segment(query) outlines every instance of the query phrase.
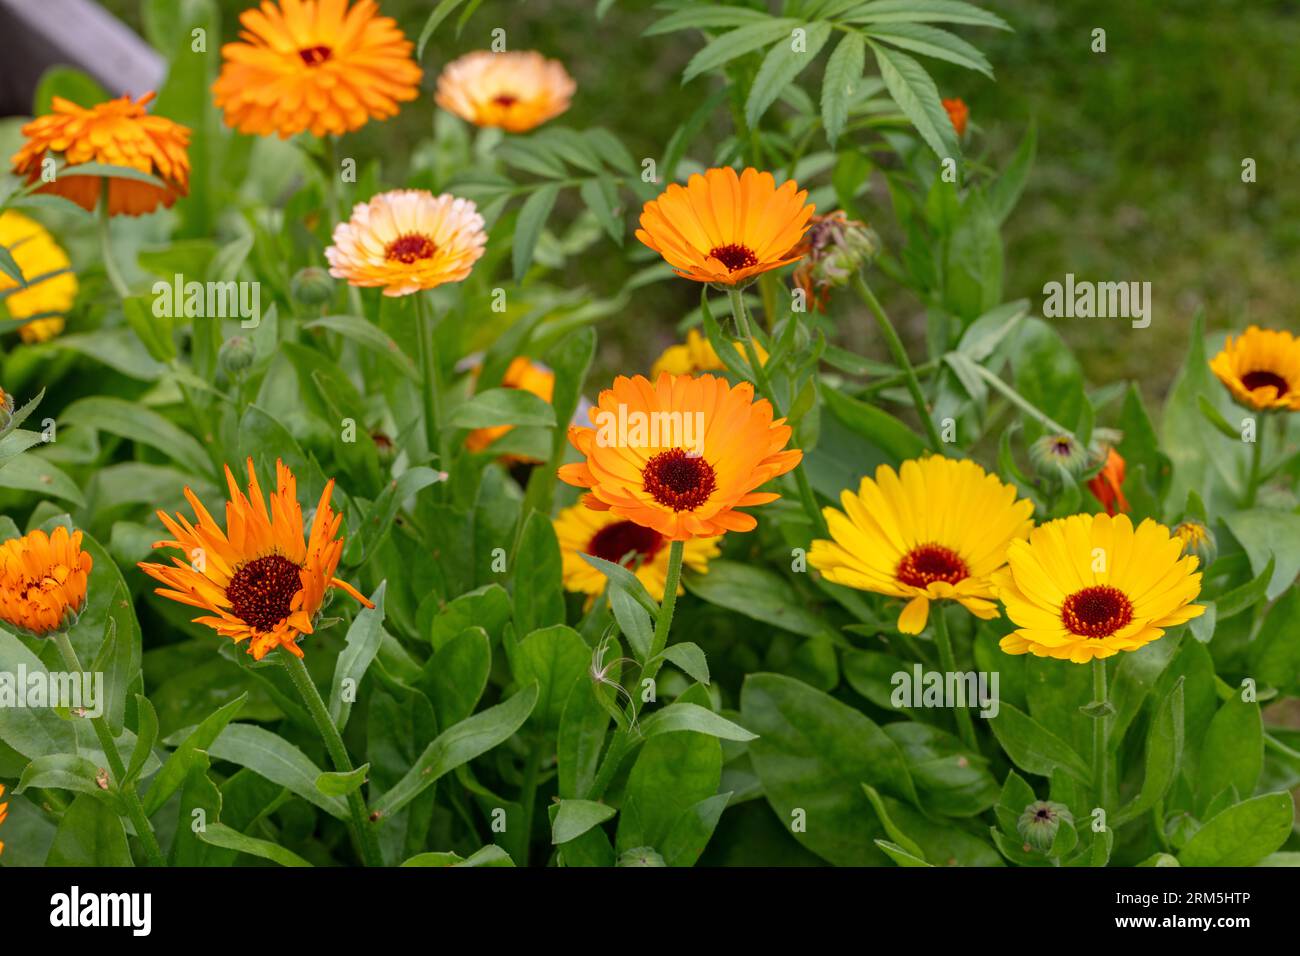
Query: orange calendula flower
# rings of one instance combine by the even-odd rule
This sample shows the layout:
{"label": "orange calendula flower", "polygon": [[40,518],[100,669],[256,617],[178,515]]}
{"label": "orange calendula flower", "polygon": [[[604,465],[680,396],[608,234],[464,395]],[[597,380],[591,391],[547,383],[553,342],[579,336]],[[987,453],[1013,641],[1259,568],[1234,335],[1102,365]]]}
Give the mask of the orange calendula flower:
{"label": "orange calendula flower", "polygon": [[1227,337],[1224,349],[1209,362],[1212,371],[1229,390],[1237,401],[1249,407],[1263,411],[1274,409],[1300,411],[1300,339],[1288,331],[1262,329],[1252,324],[1239,338]]}
{"label": "orange calendula flower", "polygon": [[89,575],[93,564],[91,555],[81,550],[82,533],[59,525],[49,535],[38,529],[22,537],[9,540],[0,545],[0,620],[24,632],[41,636],[70,627],[85,606]]}
{"label": "orange calendula flower", "polygon": [[716,536],[728,531],[749,531],[757,525],[753,516],[734,509],[768,503],[780,495],[755,490],[766,482],[795,468],[803,452],[785,448],[793,432],[783,419],[773,419],[773,408],[767,400],[755,401],[752,384],[744,382],[732,387],[725,379],[708,375],[698,377],[663,374],[653,384],[643,376],[616,378],[611,388],[603,391],[588,415],[596,428],[571,425],[567,436],[584,460],[561,467],[559,477],[567,483],[588,489],[583,504],[654,530],[670,541]]}
{"label": "orange calendula flower", "polygon": [[643,244],[660,253],[679,275],[697,281],[732,286],[745,283],[757,275],[799,260],[797,249],[816,207],[806,203],[807,191],[801,191],[792,179],[777,187],[772,174],[748,168],[739,176],[730,166],[691,176],[686,187],[673,183],[657,198],[644,204],[636,236]]}
{"label": "orange calendula flower", "polygon": [[465,279],[483,253],[486,240],[485,224],[474,203],[445,193],[436,197],[426,190],[395,190],[377,195],[368,202],[355,205],[350,221],[335,225],[332,245],[325,250],[331,275],[362,287],[382,287],[386,296],[400,296]]}
{"label": "orange calendula flower", "polygon": [[153,547],[179,549],[185,557],[172,557],[173,566],[141,562],[140,568],[166,586],[155,593],[210,613],[193,619],[238,643],[249,640],[249,653],[258,661],[277,646],[301,658],[298,637],[311,633],[328,589],[339,588],[368,607],[374,606],[349,584],[333,576],[345,543],[337,536],[343,517],[329,506],[334,484],[332,478],[325,486],[305,541],[303,512],[296,495],[296,478],[282,462],[277,461],[277,488],[266,505],[250,458],[248,462],[248,497],[241,492],[229,467],[225,468],[230,493],[224,532],[188,486],[184,491],[198,522],[157,513],[174,538],[157,542]]}
{"label": "orange calendula flower", "polygon": [[[4,823],[7,816],[8,808],[8,802],[0,803],[0,824]],[[4,797],[5,789],[4,784],[0,784],[0,797]],[[0,853],[3,853],[4,846],[4,842],[0,840]]]}
{"label": "orange calendula flower", "polygon": [[[681,375],[724,370],[725,366],[708,340],[695,329],[690,329],[687,334],[686,343],[669,346],[654,363],[651,370],[651,379],[656,379],[664,372]],[[766,365],[769,353],[756,341],[754,345],[760,363]],[[742,361],[747,361],[743,342],[732,342]]]}
{"label": "orange calendula flower", "polygon": [[959,138],[964,136],[967,128],[969,117],[969,109],[961,98],[952,98],[941,101]]}
{"label": "orange calendula flower", "polygon": [[392,18],[379,15],[374,0],[362,0],[349,8],[346,0],[281,0],[278,4],[263,0],[259,8],[240,13],[241,41],[222,46],[223,68],[213,88],[216,106],[224,111],[225,122],[245,134],[291,136],[307,129],[317,137],[357,130],[371,119],[386,119],[397,114],[400,103],[417,99],[422,70],[411,56],[413,46]]}
{"label": "orange calendula flower", "polygon": [[438,78],[435,100],[440,107],[479,127],[497,127],[516,133],[528,131],[565,112],[569,107],[576,85],[560,62],[547,59],[536,51],[502,52],[477,51],[465,55],[447,65]]}
{"label": "orange calendula flower", "polygon": [[[549,403],[553,400],[555,377],[550,369],[523,356],[517,356],[512,360],[501,382],[501,387],[526,390]],[[513,426],[501,425],[474,429],[466,438],[466,447],[472,452],[483,452],[495,441],[512,430]]]}
{"label": "orange calendula flower", "polygon": [[1088,481],[1089,490],[1110,515],[1129,511],[1130,507],[1124,495],[1122,486],[1125,478],[1126,462],[1113,446],[1107,446],[1106,460],[1098,474]]}
{"label": "orange calendula flower", "polygon": [[164,117],[145,112],[155,94],[151,92],[134,101],[127,95],[86,109],[57,95],[52,102],[53,113],[38,117],[21,128],[27,143],[12,157],[13,172],[32,184],[42,178],[42,163],[48,154],[58,155],[69,167],[90,163],[128,167],[157,178],[160,184],[117,176],[69,175],[61,169],[53,181],[42,184],[37,192],[60,195],[93,212],[100,199],[103,182],[108,182],[108,209],[110,214],[142,215],[173,204],[188,193],[190,130]]}

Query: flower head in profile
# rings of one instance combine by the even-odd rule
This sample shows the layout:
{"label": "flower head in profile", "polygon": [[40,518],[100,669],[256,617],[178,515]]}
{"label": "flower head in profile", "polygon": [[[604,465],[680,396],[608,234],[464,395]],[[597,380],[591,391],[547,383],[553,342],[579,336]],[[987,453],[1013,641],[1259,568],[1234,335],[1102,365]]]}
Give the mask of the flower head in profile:
{"label": "flower head in profile", "polygon": [[1087,487],[1109,515],[1130,511],[1130,507],[1123,491],[1126,469],[1126,462],[1112,444],[1105,447],[1105,460],[1098,474],[1088,481]]}
{"label": "flower head in profile", "polygon": [[1201,578],[1196,557],[1183,554],[1183,542],[1164,526],[1148,518],[1135,529],[1127,515],[1081,514],[1045,523],[1033,530],[1027,540],[1013,542],[1007,552],[1007,567],[994,575],[1000,596],[1018,629],[1001,640],[1001,649],[1012,654],[1031,654],[1082,663],[1137,649],[1162,636],[1165,630],[1203,614],[1204,607],[1191,603],[1200,592]]}
{"label": "flower head in profile", "polygon": [[[670,346],[662,353],[652,366],[650,378],[654,380],[665,372],[676,375],[692,375],[704,372],[721,371],[726,368],[711,344],[697,329],[690,329],[684,343]],[[754,344],[760,363],[766,364],[769,354],[756,340]],[[742,360],[747,360],[743,344],[737,341],[732,343]]]}
{"label": "flower head in profile", "polygon": [[277,646],[301,658],[298,638],[312,632],[328,589],[339,588],[369,608],[372,604],[350,585],[334,576],[345,542],[337,536],[343,517],[329,506],[334,482],[326,483],[307,536],[293,473],[277,460],[277,487],[268,504],[261,493],[252,458],[248,460],[248,495],[244,496],[228,466],[226,470],[230,496],[226,506],[224,531],[189,488],[184,491],[198,522],[159,512],[158,517],[174,537],[156,543],[153,547],[178,549],[184,557],[172,556],[172,566],[141,562],[140,568],[164,585],[155,593],[206,612],[193,620],[238,643],[249,641],[248,652],[258,661]]}
{"label": "flower head in profile", "polygon": [[222,46],[223,69],[213,87],[216,106],[224,111],[225,123],[245,134],[291,136],[305,130],[317,137],[357,130],[372,119],[383,120],[396,115],[400,103],[416,100],[422,71],[411,55],[413,46],[392,18],[379,15],[374,0],[363,0],[349,7],[346,0],[263,0],[259,7],[240,13],[241,40]]}
{"label": "flower head in profile", "polygon": [[7,250],[23,275],[26,285],[21,288],[8,274],[0,273],[0,300],[9,317],[16,320],[31,319],[17,330],[23,341],[29,343],[49,340],[63,330],[65,319],[61,316],[71,308],[78,290],[78,281],[67,255],[45,228],[35,221],[13,210],[0,211],[0,245]]}
{"label": "flower head in profile", "polygon": [[919,634],[927,623],[931,600],[953,599],[982,620],[997,617],[992,574],[1005,564],[1008,543],[1026,536],[1032,526],[1032,501],[1016,498],[1016,490],[972,461],[933,456],[904,462],[898,472],[886,464],[877,468],[874,478],[864,477],[856,494],[846,489],[841,495],[843,510],[824,508],[832,540],[814,539],[807,558],[832,583],[907,599],[897,625],[902,633]]}
{"label": "flower head in profile", "polygon": [[473,202],[446,194],[436,196],[425,190],[393,190],[378,195],[354,207],[351,220],[335,225],[332,245],[325,250],[331,275],[361,287],[381,287],[386,296],[401,296],[465,279],[484,252],[486,240],[485,223]]}
{"label": "flower head in profile", "polygon": [[438,78],[435,99],[438,106],[479,127],[497,127],[513,133],[526,132],[565,112],[569,107],[576,85],[559,61],[547,59],[535,51],[501,52],[475,51],[448,63]]}
{"label": "flower head in profile", "polygon": [[1288,331],[1262,329],[1253,325],[1238,337],[1227,336],[1224,348],[1209,363],[1211,369],[1239,403],[1260,411],[1277,410],[1300,411],[1300,339]]}
{"label": "flower head in profile", "polygon": [[1212,531],[1204,522],[1190,518],[1186,518],[1174,528],[1172,533],[1182,544],[1183,554],[1197,557],[1199,567],[1206,568],[1212,565],[1217,555],[1217,541]]}
{"label": "flower head in profile", "polygon": [[949,98],[941,101],[959,139],[964,136],[968,127],[969,115],[969,108],[961,98]]}
{"label": "flower head in profile", "polygon": [[755,517],[735,509],[769,503],[780,495],[755,489],[796,467],[803,452],[786,448],[793,430],[783,419],[775,419],[768,400],[754,400],[753,387],[747,381],[734,386],[716,376],[675,376],[664,372],[653,384],[643,376],[616,378],[611,388],[603,391],[588,415],[596,428],[570,425],[568,438],[583,460],[562,466],[558,476],[567,483],[588,489],[583,504],[659,533],[669,541],[716,536],[728,531],[748,531],[756,527]]}
{"label": "flower head in profile", "polygon": [[25,633],[40,636],[67,629],[74,623],[85,605],[89,578],[93,563],[91,555],[81,549],[82,532],[69,530],[60,524],[49,534],[39,529],[0,544],[0,621]]}
{"label": "flower head in profile", "polygon": [[[662,602],[666,585],[670,542],[659,532],[618,516],[611,511],[600,511],[578,505],[562,510],[554,520],[554,526],[561,550],[563,583],[567,590],[596,597],[606,589],[607,577],[581,556],[585,554],[630,567],[654,600]],[[718,538],[694,538],[685,542],[683,550],[684,567],[706,574],[708,561],[720,553]],[[685,592],[679,583],[678,595]]]}
{"label": "flower head in profile", "polygon": [[[525,390],[549,403],[553,400],[555,375],[549,368],[524,356],[516,356],[511,362],[499,387]],[[487,450],[491,444],[512,430],[512,425],[499,425],[474,429],[466,438],[466,447],[472,452],[481,452]]]}
{"label": "flower head in profile", "polygon": [[807,234],[793,252],[804,257],[792,276],[796,287],[803,290],[806,300],[824,313],[832,289],[846,285],[859,270],[876,256],[880,248],[879,236],[863,222],[849,220],[844,211],[836,210],[824,216],[813,215]]}
{"label": "flower head in profile", "polygon": [[748,168],[738,175],[730,166],[691,176],[686,186],[671,183],[659,197],[644,204],[636,236],[642,243],[659,253],[681,277],[724,286],[744,285],[761,273],[798,261],[800,254],[796,251],[816,207],[807,203],[807,190],[800,191],[792,179],[777,187],[772,174]]}
{"label": "flower head in profile", "polygon": [[42,164],[47,155],[59,157],[69,167],[92,163],[131,168],[158,179],[157,184],[120,176],[70,175],[62,168],[53,180],[42,184],[37,192],[60,195],[89,211],[95,211],[105,182],[108,189],[108,210],[110,214],[142,215],[173,204],[188,193],[190,129],[145,110],[155,95],[150,91],[135,102],[128,95],[86,108],[57,96],[52,99],[52,112],[34,119],[21,128],[26,142],[12,158],[12,171],[32,184],[42,179]]}

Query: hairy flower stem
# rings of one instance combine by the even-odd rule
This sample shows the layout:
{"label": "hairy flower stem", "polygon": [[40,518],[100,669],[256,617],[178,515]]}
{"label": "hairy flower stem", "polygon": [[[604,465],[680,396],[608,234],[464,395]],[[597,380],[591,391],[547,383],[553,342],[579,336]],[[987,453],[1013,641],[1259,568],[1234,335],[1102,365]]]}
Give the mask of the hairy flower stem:
{"label": "hairy flower stem", "polygon": [[[323,700],[302,659],[283,649],[279,655],[288,674],[298,691],[314,722],[336,770],[341,773],[351,773],[354,768],[338,730],[330,716]],[[373,828],[369,824],[367,811],[359,787],[349,792],[347,799],[358,849],[366,866],[383,866],[382,859]]]}
{"label": "hairy flower stem", "polygon": [[417,292],[415,296],[418,319],[417,328],[419,339],[419,358],[425,410],[426,441],[429,452],[437,456],[437,467],[444,471],[449,470],[449,449],[443,427],[441,401],[442,392],[441,369],[435,352],[434,337],[436,324],[431,305],[422,293]]}
{"label": "hairy flower stem", "polygon": [[107,278],[119,298],[125,300],[130,294],[129,289],[112,254],[112,247],[110,231],[111,215],[109,209],[109,181],[106,177],[102,182],[98,221],[98,230],[102,257]]}
{"label": "hairy flower stem", "polygon": [[1094,708],[1100,712],[1093,714],[1093,774],[1097,806],[1106,809],[1108,802],[1109,782],[1108,778],[1109,764],[1108,751],[1109,717],[1105,712],[1108,700],[1106,666],[1104,659],[1094,658],[1092,662]]}
{"label": "hairy flower stem", "polygon": [[972,363],[972,367],[980,377],[1017,407],[1049,430],[1067,437],[1077,442],[1077,438],[1072,431],[1057,422],[1026,399],[998,376],[978,363]]}
{"label": "hairy flower stem", "polygon": [[1243,497],[1241,507],[1248,510],[1254,506],[1261,477],[1262,447],[1263,443],[1264,430],[1262,427],[1257,429],[1252,445],[1250,465],[1245,493]]}
{"label": "hairy flower stem", "polygon": [[[952,642],[942,604],[937,602],[933,608],[935,642],[939,653],[941,667],[947,674],[956,675],[958,671]],[[957,722],[961,739],[975,754],[979,753],[978,741],[970,712],[970,702],[966,701],[963,706],[955,707]]]}
{"label": "hairy flower stem", "polygon": [[[138,836],[144,846],[147,861],[150,866],[162,867],[166,865],[157,838],[133,783],[126,781],[126,770],[106,719],[102,716],[89,718],[109,765],[112,781],[117,787]],[[53,633],[53,638],[69,671],[82,674],[83,668],[65,630]]]}

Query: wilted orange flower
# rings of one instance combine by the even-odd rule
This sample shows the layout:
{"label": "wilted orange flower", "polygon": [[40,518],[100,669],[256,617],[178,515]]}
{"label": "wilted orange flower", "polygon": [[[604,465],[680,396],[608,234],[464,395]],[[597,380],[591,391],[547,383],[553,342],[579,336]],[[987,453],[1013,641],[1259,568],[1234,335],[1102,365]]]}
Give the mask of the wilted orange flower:
{"label": "wilted orange flower", "polygon": [[225,123],[246,134],[290,136],[308,129],[315,136],[341,134],[360,128],[371,119],[385,119],[398,113],[398,103],[416,99],[422,70],[411,57],[413,46],[392,18],[380,16],[374,0],[361,0],[349,9],[345,0],[263,0],[259,8],[241,12],[241,41],[222,46],[223,68],[213,87],[216,106],[224,110]]}
{"label": "wilted orange flower", "polygon": [[1211,370],[1230,391],[1236,400],[1256,410],[1277,409],[1300,412],[1300,339],[1286,331],[1262,329],[1252,324],[1239,338],[1227,337],[1224,349],[1209,362]]}
{"label": "wilted orange flower", "polygon": [[1125,461],[1113,446],[1108,446],[1106,460],[1099,473],[1088,481],[1088,488],[1110,515],[1129,511],[1130,507],[1123,493],[1122,487],[1125,476]]}
{"label": "wilted orange flower", "polygon": [[440,107],[479,127],[498,127],[515,133],[528,131],[565,112],[569,107],[576,85],[559,61],[547,59],[536,51],[502,52],[477,51],[465,55],[446,65],[438,79],[435,100]]}
{"label": "wilted orange flower", "polygon": [[824,216],[813,215],[807,234],[792,253],[804,257],[792,275],[795,286],[803,290],[807,302],[814,304],[818,311],[825,312],[832,288],[846,285],[857,271],[874,258],[881,246],[876,232],[864,223],[849,219],[844,211],[836,210]]}
{"label": "wilted orange flower", "polygon": [[93,212],[100,198],[102,182],[107,178],[109,214],[143,215],[163,206],[171,207],[178,198],[188,195],[190,130],[164,117],[147,113],[145,107],[156,95],[151,91],[133,103],[129,95],[87,108],[57,96],[52,99],[52,113],[35,118],[20,130],[27,141],[11,160],[14,173],[33,183],[41,178],[42,162],[48,153],[58,155],[70,166],[93,163],[127,167],[156,177],[162,185],[116,176],[89,176],[67,175],[61,170],[54,180],[40,186],[37,192],[58,194]]}
{"label": "wilted orange flower", "polygon": [[[655,380],[664,372],[680,375],[723,370],[725,366],[708,340],[695,329],[690,329],[685,343],[669,346],[653,364],[650,377]],[[761,344],[755,341],[754,346],[760,364],[765,365],[769,356]],[[732,343],[742,359],[747,361],[743,344],[737,341]]]}
{"label": "wilted orange flower", "polygon": [[334,480],[327,481],[305,543],[302,509],[296,497],[296,479],[290,470],[277,459],[277,489],[270,497],[269,510],[248,458],[248,497],[241,492],[229,467],[225,468],[230,495],[226,508],[226,528],[224,532],[188,486],[184,492],[199,522],[195,526],[179,514],[173,519],[161,511],[157,514],[174,538],[155,543],[153,547],[179,549],[185,557],[171,557],[174,567],[144,562],[138,566],[167,587],[155,589],[159,595],[211,613],[193,620],[238,643],[249,640],[249,653],[258,661],[277,646],[302,658],[297,639],[311,633],[328,589],[341,589],[368,607],[374,606],[352,586],[333,576],[345,543],[337,536],[343,518],[330,507]]}
{"label": "wilted orange flower", "polygon": [[[553,400],[555,376],[550,369],[523,356],[517,356],[512,360],[501,382],[501,387],[526,390],[549,403]],[[472,452],[481,452],[512,429],[510,424],[475,429],[467,436],[465,445]]]}
{"label": "wilted orange flower", "polygon": [[761,273],[784,266],[801,258],[795,249],[807,229],[815,207],[806,203],[807,191],[800,191],[792,179],[777,188],[772,174],[748,168],[739,176],[730,166],[691,176],[686,187],[671,183],[659,197],[644,204],[636,236],[643,244],[660,253],[679,275],[697,281],[731,286],[742,284]]}
{"label": "wilted orange flower", "polygon": [[393,190],[356,205],[349,221],[335,225],[332,245],[324,251],[333,277],[346,279],[353,286],[382,287],[386,296],[399,296],[466,279],[476,261],[483,255],[486,240],[485,223],[473,202],[446,194],[435,197],[427,190]]}
{"label": "wilted orange flower", "polygon": [[70,533],[66,527],[58,526],[48,535],[39,528],[22,537],[9,540],[0,545],[0,619],[18,629],[39,636],[65,629],[75,622],[85,604],[89,576],[93,563],[91,555],[81,550],[82,532],[78,530]]}
{"label": "wilted orange flower", "polygon": [[961,98],[952,98],[941,101],[959,138],[965,135],[969,117],[969,109]]}
{"label": "wilted orange flower", "polygon": [[615,378],[612,388],[604,390],[588,415],[596,428],[571,425],[567,437],[585,460],[560,467],[559,477],[567,483],[589,489],[582,501],[590,508],[614,514],[660,533],[670,541],[715,536],[728,531],[749,531],[757,525],[754,517],[734,509],[771,502],[780,496],[754,489],[796,467],[803,452],[784,449],[793,432],[783,419],[773,420],[773,408],[767,400],[754,401],[753,385],[745,381],[733,387],[725,379],[707,375],[698,377],[663,374],[653,384],[643,376]]}

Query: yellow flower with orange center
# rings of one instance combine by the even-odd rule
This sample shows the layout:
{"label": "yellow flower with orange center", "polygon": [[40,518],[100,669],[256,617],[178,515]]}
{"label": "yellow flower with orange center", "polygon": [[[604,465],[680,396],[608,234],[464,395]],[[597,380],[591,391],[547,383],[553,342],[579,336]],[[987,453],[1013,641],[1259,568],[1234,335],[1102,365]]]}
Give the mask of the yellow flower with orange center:
{"label": "yellow flower with orange center", "polygon": [[[549,403],[553,400],[555,376],[550,369],[523,356],[517,356],[512,360],[501,382],[501,387],[525,390]],[[465,444],[470,451],[476,453],[486,450],[492,443],[512,430],[512,425],[500,425],[475,429],[466,438]]]}
{"label": "yellow flower with orange center", "polygon": [[173,566],[141,562],[139,567],[164,585],[156,594],[210,613],[192,619],[237,642],[249,641],[249,653],[258,661],[277,646],[301,658],[298,637],[312,632],[327,591],[338,587],[368,607],[374,606],[352,586],[334,576],[345,542],[337,536],[343,517],[329,506],[334,482],[327,482],[316,508],[309,534],[304,542],[304,515],[297,499],[295,475],[277,459],[277,488],[267,505],[249,457],[247,498],[240,490],[229,467],[225,468],[230,494],[226,507],[226,527],[224,532],[188,486],[183,493],[196,514],[197,525],[178,514],[174,519],[161,511],[157,514],[174,538],[155,543],[154,547],[181,550],[183,557],[172,557]]}
{"label": "yellow flower with orange center", "polygon": [[1201,574],[1196,572],[1198,558],[1184,554],[1184,542],[1163,525],[1147,518],[1135,530],[1127,515],[1081,514],[1045,523],[1008,547],[1007,566],[994,576],[1000,596],[1018,630],[1000,640],[1002,649],[1010,654],[1031,654],[1082,663],[1137,649],[1161,637],[1165,630],[1203,614],[1205,607],[1189,603],[1201,592]]}
{"label": "yellow flower with orange center", "polygon": [[40,636],[65,629],[73,624],[85,605],[89,576],[93,563],[91,555],[81,550],[82,533],[59,525],[49,534],[37,529],[22,537],[9,540],[0,545],[0,620],[21,631]]}
{"label": "yellow flower with orange center", "polygon": [[397,114],[400,103],[417,99],[422,70],[411,56],[413,46],[392,18],[379,15],[374,0],[362,0],[349,8],[346,0],[280,0],[278,4],[264,0],[259,7],[240,13],[241,41],[222,46],[222,72],[212,87],[216,106],[224,111],[225,122],[245,134],[289,136],[308,130],[317,137],[357,130],[371,119],[386,119]]}
{"label": "yellow flower with orange center", "polygon": [[[669,346],[654,363],[651,370],[651,379],[656,379],[664,372],[676,375],[698,374],[704,372],[724,370],[725,366],[708,340],[695,329],[690,329],[687,334],[686,343]],[[761,364],[766,364],[769,353],[756,341],[754,345]],[[743,344],[739,342],[732,342],[742,360],[747,360]]]}
{"label": "yellow flower with orange center", "polygon": [[780,495],[755,490],[770,480],[795,468],[803,452],[785,448],[793,432],[783,419],[773,419],[773,408],[767,400],[754,400],[753,386],[746,381],[732,387],[725,379],[709,375],[694,377],[663,374],[653,384],[643,376],[616,378],[611,388],[603,391],[588,414],[595,428],[571,425],[567,437],[584,459],[559,468],[559,477],[567,483],[588,489],[583,504],[654,530],[670,541],[716,536],[728,531],[749,531],[757,525],[753,516],[734,509],[768,503]]}
{"label": "yellow flower with orange center", "polygon": [[[586,594],[593,598],[604,592],[607,581],[605,575],[581,556],[585,554],[630,567],[655,601],[663,602],[670,551],[669,540],[657,531],[616,515],[611,511],[597,511],[580,504],[562,510],[553,523],[561,551],[563,584],[567,590]],[[684,542],[683,565],[699,573],[707,573],[708,561],[720,554],[718,538],[695,538]],[[679,583],[677,592],[680,596],[685,591]]]}
{"label": "yellow flower with orange center", "polygon": [[59,156],[68,166],[95,163],[130,168],[157,178],[161,185],[120,176],[68,175],[61,169],[54,180],[41,185],[36,192],[58,194],[93,212],[99,202],[103,183],[108,183],[108,210],[110,214],[142,215],[173,204],[188,193],[190,130],[164,117],[150,114],[144,109],[156,95],[152,91],[133,102],[128,95],[86,108],[57,96],[52,99],[52,112],[28,122],[21,131],[27,141],[12,158],[13,172],[33,184],[42,178],[42,164],[47,155]]}
{"label": "yellow flower with orange center", "polygon": [[349,221],[335,225],[332,245],[325,250],[331,275],[362,287],[382,287],[386,296],[400,296],[465,279],[483,253],[486,240],[485,224],[474,203],[445,193],[436,197],[426,190],[393,190],[356,205]]}
{"label": "yellow flower with orange center", "polygon": [[792,179],[776,187],[773,174],[746,168],[740,176],[729,166],[691,176],[686,186],[671,183],[660,196],[644,205],[636,235],[641,242],[662,255],[680,276],[697,281],[729,286],[743,284],[759,274],[799,260],[797,249],[816,207],[806,203],[807,191],[801,191]]}
{"label": "yellow flower with orange center", "polygon": [[1277,409],[1300,412],[1300,339],[1288,331],[1262,329],[1252,324],[1239,338],[1227,337],[1224,349],[1210,361],[1210,368],[1241,404],[1262,411]]}
{"label": "yellow flower with orange center", "polygon": [[1026,536],[1032,527],[1033,502],[1017,498],[1015,489],[972,461],[933,456],[904,462],[898,472],[886,464],[877,468],[874,478],[864,477],[856,494],[846,489],[841,495],[842,511],[829,507],[824,510],[832,540],[813,540],[807,561],[833,583],[908,600],[897,623],[901,633],[920,634],[928,621],[930,601],[952,599],[983,620],[998,616],[992,574],[1005,564],[1009,542]]}
{"label": "yellow flower with orange center", "polygon": [[22,288],[7,274],[0,272],[0,302],[10,318],[18,320],[32,319],[18,330],[24,342],[46,341],[61,332],[64,326],[63,314],[71,308],[78,290],[78,281],[67,255],[45,228],[33,220],[13,210],[0,211],[0,245],[7,250],[23,275],[26,285]]}
{"label": "yellow flower with orange center", "polygon": [[942,99],[942,105],[947,113],[955,131],[958,137],[963,137],[967,129],[969,117],[969,108],[960,98]]}
{"label": "yellow flower with orange center", "polygon": [[576,85],[560,62],[547,59],[536,51],[504,52],[477,51],[465,55],[448,64],[438,78],[435,100],[440,107],[479,127],[498,127],[513,133],[526,132],[565,112],[569,107]]}

